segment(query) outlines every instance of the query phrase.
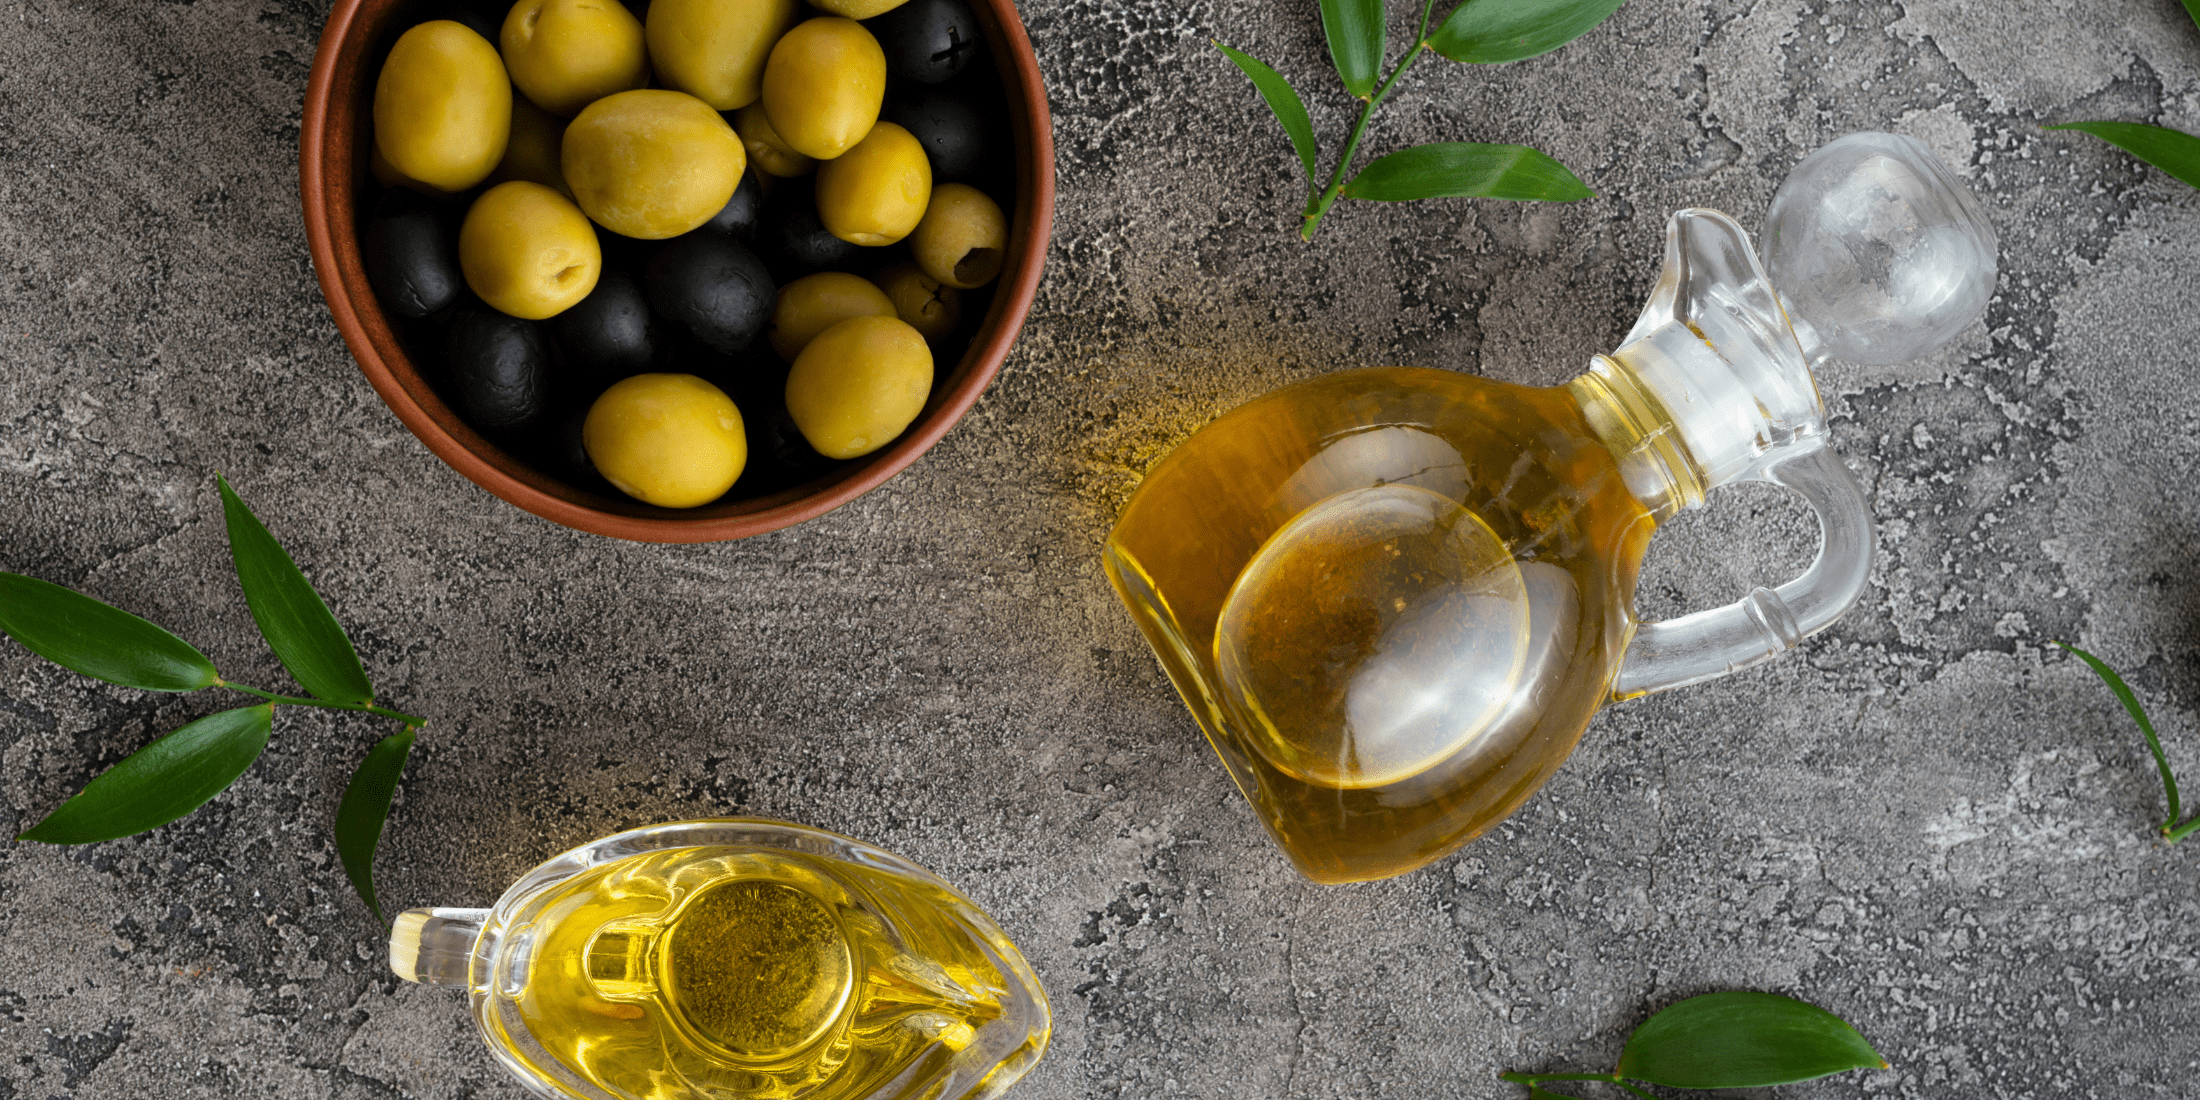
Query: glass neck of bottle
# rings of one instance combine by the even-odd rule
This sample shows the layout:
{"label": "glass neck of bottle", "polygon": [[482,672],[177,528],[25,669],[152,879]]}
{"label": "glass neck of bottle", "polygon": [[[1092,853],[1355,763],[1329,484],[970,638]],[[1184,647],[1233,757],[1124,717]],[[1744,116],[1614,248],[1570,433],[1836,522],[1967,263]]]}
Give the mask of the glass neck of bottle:
{"label": "glass neck of bottle", "polygon": [[1653,392],[1632,370],[1610,356],[1597,355],[1587,371],[1565,384],[1594,432],[1613,457],[1630,492],[1661,522],[1680,511],[1701,505],[1707,484],[1673,419]]}

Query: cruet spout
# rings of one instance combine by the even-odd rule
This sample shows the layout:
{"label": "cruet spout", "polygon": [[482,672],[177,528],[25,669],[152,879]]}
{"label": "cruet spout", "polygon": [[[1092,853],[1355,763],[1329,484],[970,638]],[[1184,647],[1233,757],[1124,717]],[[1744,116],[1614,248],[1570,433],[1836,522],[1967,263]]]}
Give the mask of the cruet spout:
{"label": "cruet spout", "polygon": [[1705,489],[1757,474],[1778,453],[1815,446],[1825,431],[1822,406],[1803,352],[1771,282],[1739,224],[1725,214],[1708,209],[1686,209],[1669,218],[1664,266],[1646,307],[1620,347],[1610,355],[1658,405],[1686,448],[1689,470],[1682,472],[1684,505],[1694,503]]}
{"label": "cruet spout", "polygon": [[1976,321],[1992,292],[1996,273],[1994,232],[1971,194],[1942,162],[1914,138],[1863,132],[1833,142],[1799,164],[1774,197],[1764,234],[1762,263],[1741,226],[1723,213],[1701,209],[1680,210],[1669,219],[1664,268],[1637,323],[1610,358],[1628,371],[1680,438],[1693,468],[1682,473],[1678,505],[1689,506],[1702,491],[1733,480],[1760,477],[1771,464],[1818,447],[1824,436],[1823,408],[1811,372],[1831,358],[1869,365],[1902,362],[1930,353]]}

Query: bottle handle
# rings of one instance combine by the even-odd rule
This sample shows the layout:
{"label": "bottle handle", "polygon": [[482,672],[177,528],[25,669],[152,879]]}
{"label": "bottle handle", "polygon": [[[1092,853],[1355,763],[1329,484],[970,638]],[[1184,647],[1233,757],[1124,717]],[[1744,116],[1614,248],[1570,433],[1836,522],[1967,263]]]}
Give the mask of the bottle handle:
{"label": "bottle handle", "polygon": [[1631,640],[1612,688],[1613,699],[1624,699],[1715,679],[1779,656],[1838,620],[1861,596],[1868,579],[1874,542],[1872,517],[1860,483],[1832,449],[1822,441],[1802,452],[1783,451],[1750,477],[1782,486],[1804,498],[1818,518],[1822,539],[1814,562],[1802,575],[1772,590],[1759,586],[1738,602],[1667,621],[1641,624]]}

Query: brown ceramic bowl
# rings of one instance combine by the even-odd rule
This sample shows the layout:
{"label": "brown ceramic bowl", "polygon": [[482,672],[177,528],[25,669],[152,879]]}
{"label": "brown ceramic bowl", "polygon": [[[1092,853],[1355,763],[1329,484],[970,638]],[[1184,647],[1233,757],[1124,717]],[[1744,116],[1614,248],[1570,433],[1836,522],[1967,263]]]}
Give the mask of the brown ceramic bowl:
{"label": "brown ceramic bowl", "polygon": [[987,311],[959,362],[941,369],[924,411],[897,441],[882,451],[838,465],[813,481],[760,497],[674,511],[573,487],[520,461],[462,422],[408,355],[365,276],[358,230],[363,205],[377,192],[369,174],[373,85],[382,59],[398,34],[426,15],[419,0],[336,0],[321,39],[306,91],[300,145],[301,196],[312,259],[336,325],[368,380],[404,424],[435,454],[490,493],[539,516],[583,531],[636,541],[699,542],[735,539],[779,529],[821,515],[880,485],[936,443],[968,410],[999,370],[1034,298],[1046,250],[1054,196],[1050,116],[1033,51],[1011,0],[971,0],[1000,73],[1013,137],[1016,186],[1007,259]]}

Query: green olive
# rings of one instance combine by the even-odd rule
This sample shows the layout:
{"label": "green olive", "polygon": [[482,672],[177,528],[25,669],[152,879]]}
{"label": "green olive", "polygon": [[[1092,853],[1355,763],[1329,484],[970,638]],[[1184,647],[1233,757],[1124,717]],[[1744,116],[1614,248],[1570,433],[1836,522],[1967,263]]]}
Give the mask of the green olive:
{"label": "green olive", "polygon": [[952,335],[961,322],[962,304],[959,290],[945,285],[927,275],[913,262],[903,262],[874,275],[875,282],[893,304],[897,316],[913,327],[929,341],[938,342]]}
{"label": "green olive", "polygon": [[906,0],[816,0],[815,6],[839,16],[860,20],[872,18],[902,5]]}
{"label": "green olive", "polygon": [[732,4],[721,0],[653,0],[648,10],[646,32],[649,54],[659,81],[670,88],[691,94],[721,111],[736,110],[756,101],[760,93],[763,67],[773,45],[796,20],[798,0],[750,0]]}
{"label": "green olive", "polygon": [[948,286],[970,290],[984,285],[998,276],[1005,258],[1007,221],[999,205],[982,191],[962,183],[946,183],[934,188],[923,219],[909,237],[914,258],[925,274]]}
{"label": "green olive", "polygon": [[859,22],[841,17],[819,17],[794,26],[773,48],[763,75],[761,101],[773,127],[791,150],[819,160],[830,160],[846,152],[870,132],[882,107],[885,82],[884,54],[876,39]]}
{"label": "green olive", "polygon": [[551,114],[569,118],[599,98],[642,86],[648,81],[649,67],[642,26],[622,4],[609,0],[517,0],[508,13],[500,33],[501,49],[513,83],[526,97]]}
{"label": "green olive", "polygon": [[806,276],[780,288],[767,334],[773,349],[791,363],[818,334],[844,320],[862,316],[896,316],[895,306],[885,292],[871,282],[849,273],[826,272]]}
{"label": "green olive", "polygon": [[742,108],[736,113],[734,124],[745,145],[748,157],[765,173],[777,177],[787,178],[805,175],[816,169],[817,161],[791,149],[772,127],[762,105],[759,101]]}
{"label": "green olive", "polygon": [[740,140],[717,112],[695,97],[671,90],[645,89],[617,93],[590,104],[568,127],[562,144],[561,169],[581,208],[595,221],[616,233],[645,240],[675,237],[703,224],[725,207],[745,171],[746,155]]}
{"label": "green olive", "polygon": [[435,20],[410,28],[395,42],[377,80],[373,112],[376,147],[398,175],[445,192],[463,191],[482,181],[501,160],[508,140],[512,108],[510,83],[494,46],[456,20]]}
{"label": "green olive", "polygon": [[592,405],[582,425],[583,446],[592,464],[613,485],[631,497],[660,507],[687,508],[709,503],[724,494],[739,477],[747,461],[747,443],[742,416],[733,401],[719,388],[694,375],[653,373],[633,376],[612,385]]}
{"label": "green olive", "polygon": [[893,316],[863,316],[841,321],[814,337],[796,358],[786,382],[785,395],[788,411],[803,436],[818,453],[834,459],[855,458],[883,448],[901,434],[922,410],[932,385],[933,359],[923,336],[908,324]]}
{"label": "green olive", "polygon": [[549,187],[570,199],[571,191],[565,182],[560,166],[561,146],[566,122],[540,109],[523,96],[513,100],[511,134],[504,157],[486,182],[492,185],[515,180],[525,180]]}
{"label": "green olive", "polygon": [[902,126],[884,121],[876,123],[868,135],[844,154],[819,166],[815,200],[822,225],[840,239],[866,247],[892,244],[909,235],[923,217],[931,192],[931,171],[923,145]]}
{"label": "green olive", "polygon": [[546,186],[527,181],[509,181],[490,189],[473,202],[461,227],[459,241],[460,265],[468,286],[488,305],[511,316],[533,320],[551,317],[584,299],[595,287],[601,270],[601,251],[593,228],[574,204]]}
{"label": "green olive", "polygon": [[403,187],[433,198],[450,198],[453,194],[407,177],[392,166],[378,144],[374,143],[370,155],[370,174],[377,184],[386,188]]}

